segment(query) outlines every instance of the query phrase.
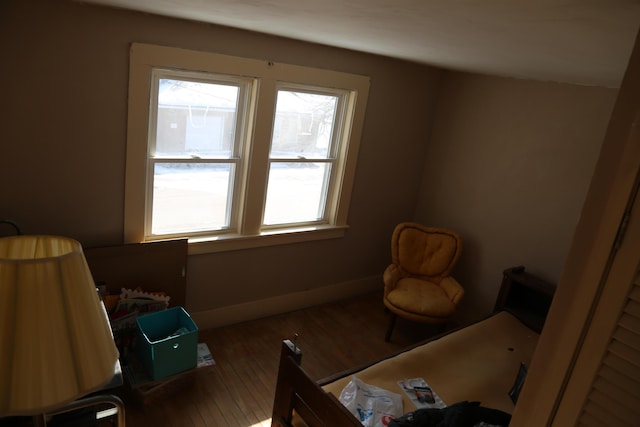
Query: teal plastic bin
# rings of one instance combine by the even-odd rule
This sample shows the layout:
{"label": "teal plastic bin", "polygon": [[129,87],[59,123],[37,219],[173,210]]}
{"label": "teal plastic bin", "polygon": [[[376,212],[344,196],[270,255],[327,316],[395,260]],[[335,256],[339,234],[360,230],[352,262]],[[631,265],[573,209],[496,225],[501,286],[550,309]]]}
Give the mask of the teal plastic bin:
{"label": "teal plastic bin", "polygon": [[197,359],[198,328],[187,312],[183,307],[175,307],[144,315],[137,318],[138,334],[136,345],[138,355],[152,380],[158,380],[196,367]]}

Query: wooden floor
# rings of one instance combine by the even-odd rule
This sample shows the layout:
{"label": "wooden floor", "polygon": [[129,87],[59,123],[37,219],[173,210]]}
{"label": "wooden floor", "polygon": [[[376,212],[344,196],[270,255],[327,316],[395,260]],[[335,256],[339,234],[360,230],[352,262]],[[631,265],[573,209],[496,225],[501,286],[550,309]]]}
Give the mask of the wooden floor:
{"label": "wooden floor", "polygon": [[139,396],[124,387],[116,392],[125,400],[127,426],[135,427],[150,426],[237,426],[241,427],[269,426],[275,386],[281,341],[299,334],[297,342],[303,353],[302,365],[311,377],[319,380],[340,371],[372,361],[435,333],[430,326],[406,322],[399,318],[390,344],[383,341],[389,316],[383,310],[382,295],[375,294],[221,328],[199,331],[199,342],[206,342],[216,362],[215,366],[201,369],[147,397],[145,403],[140,402]]}

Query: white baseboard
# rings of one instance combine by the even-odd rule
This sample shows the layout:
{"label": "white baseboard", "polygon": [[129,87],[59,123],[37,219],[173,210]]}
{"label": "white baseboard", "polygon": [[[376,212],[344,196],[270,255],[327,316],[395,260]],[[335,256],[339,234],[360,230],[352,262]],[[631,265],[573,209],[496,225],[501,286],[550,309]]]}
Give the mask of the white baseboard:
{"label": "white baseboard", "polygon": [[205,311],[189,313],[200,330],[209,329],[255,319],[288,312],[316,305],[327,303],[360,295],[382,289],[382,280],[380,275],[374,276],[289,294]]}

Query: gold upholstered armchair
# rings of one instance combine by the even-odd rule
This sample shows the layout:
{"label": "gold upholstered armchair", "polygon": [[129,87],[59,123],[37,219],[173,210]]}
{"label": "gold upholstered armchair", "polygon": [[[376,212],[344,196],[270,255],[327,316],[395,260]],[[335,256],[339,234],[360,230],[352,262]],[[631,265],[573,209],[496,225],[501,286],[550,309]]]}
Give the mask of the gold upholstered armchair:
{"label": "gold upholstered armchair", "polygon": [[389,341],[394,327],[397,316],[419,322],[444,325],[453,315],[457,306],[464,294],[464,289],[450,274],[460,255],[462,246],[461,237],[456,233],[448,229],[427,227],[416,223],[407,222],[397,225],[392,235],[392,264],[388,266],[383,275],[384,285],[384,304],[391,314],[385,341]]}

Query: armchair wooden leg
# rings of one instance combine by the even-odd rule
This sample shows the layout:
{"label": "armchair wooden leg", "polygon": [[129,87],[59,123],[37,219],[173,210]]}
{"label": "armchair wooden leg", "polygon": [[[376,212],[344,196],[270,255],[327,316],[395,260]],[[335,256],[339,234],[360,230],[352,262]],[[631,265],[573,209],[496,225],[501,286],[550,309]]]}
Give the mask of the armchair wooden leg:
{"label": "armchair wooden leg", "polygon": [[397,317],[396,313],[391,313],[388,328],[385,337],[385,342],[389,342],[394,328]]}

